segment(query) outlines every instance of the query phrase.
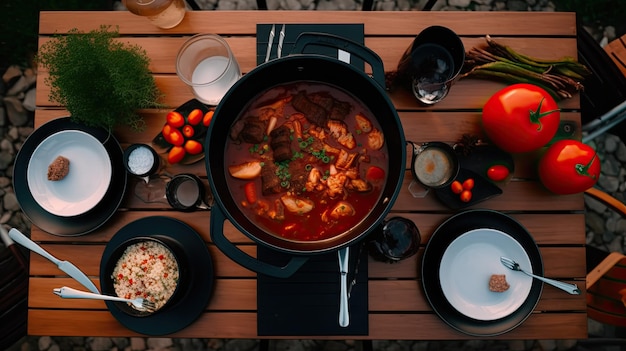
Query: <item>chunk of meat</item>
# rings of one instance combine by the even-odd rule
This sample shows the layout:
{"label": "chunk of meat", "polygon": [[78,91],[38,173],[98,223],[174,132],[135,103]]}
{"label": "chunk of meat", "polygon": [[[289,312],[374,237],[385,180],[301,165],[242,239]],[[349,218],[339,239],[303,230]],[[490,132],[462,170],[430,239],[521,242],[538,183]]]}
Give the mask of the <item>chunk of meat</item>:
{"label": "chunk of meat", "polygon": [[321,106],[317,104],[309,99],[304,91],[301,91],[294,95],[291,102],[292,106],[299,112],[303,114],[309,122],[323,128],[328,120],[328,112]]}
{"label": "chunk of meat", "polygon": [[355,118],[357,129],[361,131],[361,132],[368,133],[372,130],[373,126],[370,120],[362,114],[360,113],[356,115],[355,114]]}
{"label": "chunk of meat", "polygon": [[331,198],[335,198],[341,195],[345,195],[345,186],[347,178],[346,174],[342,172],[338,172],[335,166],[331,164],[330,169],[330,174],[326,181],[327,188],[327,195]]}
{"label": "chunk of meat", "polygon": [[281,180],[277,174],[278,166],[273,162],[268,162],[262,167],[261,174],[262,194],[265,195],[275,194],[279,193],[283,191],[281,184]]}
{"label": "chunk of meat", "polygon": [[358,153],[350,153],[343,149],[340,149],[340,151],[338,155],[336,160],[335,165],[338,169],[346,169],[351,168],[354,164],[358,156]]}
{"label": "chunk of meat", "polygon": [[356,147],[356,141],[354,137],[350,131],[349,131],[347,126],[344,122],[335,120],[329,120],[327,123],[331,136],[336,139],[339,144],[349,149],[352,149]]}
{"label": "chunk of meat", "polygon": [[372,149],[377,150],[381,149],[384,144],[384,136],[382,132],[376,128],[373,128],[371,132],[368,135],[368,146]]}
{"label": "chunk of meat", "polygon": [[500,293],[508,290],[510,286],[506,280],[506,276],[503,274],[494,274],[490,276],[489,285],[489,290],[493,292],[498,292]]}
{"label": "chunk of meat", "polygon": [[266,128],[265,122],[261,121],[258,117],[250,117],[246,118],[243,128],[239,134],[239,137],[242,141],[253,144],[257,144],[263,142],[265,136],[265,132]]}
{"label": "chunk of meat", "polygon": [[59,181],[65,178],[69,172],[70,160],[63,156],[59,155],[48,167],[47,174],[47,179],[51,181]]}
{"label": "chunk of meat", "polygon": [[372,185],[368,182],[362,179],[351,179],[348,184],[348,189],[359,192],[368,192],[372,189]]}
{"label": "chunk of meat", "polygon": [[293,153],[291,149],[291,133],[289,128],[283,125],[273,130],[270,134],[270,145],[273,151],[274,162],[280,162],[289,160],[293,157]]}

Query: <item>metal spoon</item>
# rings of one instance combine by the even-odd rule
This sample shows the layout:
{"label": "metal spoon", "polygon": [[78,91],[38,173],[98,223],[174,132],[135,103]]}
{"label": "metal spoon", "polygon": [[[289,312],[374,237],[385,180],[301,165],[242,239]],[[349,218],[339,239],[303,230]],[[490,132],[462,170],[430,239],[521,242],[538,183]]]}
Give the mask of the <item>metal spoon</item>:
{"label": "metal spoon", "polygon": [[338,253],[339,266],[341,275],[340,280],[340,301],[339,324],[342,327],[347,327],[349,324],[348,297],[348,292],[347,279],[349,259],[349,246],[339,250]]}
{"label": "metal spoon", "polygon": [[581,293],[576,284],[571,284],[547,278],[530,273],[520,268],[519,264],[513,260],[509,258],[504,257],[500,257],[501,263],[506,267],[512,270],[522,272],[529,276],[542,281],[565,291],[571,294],[576,295],[582,294]]}

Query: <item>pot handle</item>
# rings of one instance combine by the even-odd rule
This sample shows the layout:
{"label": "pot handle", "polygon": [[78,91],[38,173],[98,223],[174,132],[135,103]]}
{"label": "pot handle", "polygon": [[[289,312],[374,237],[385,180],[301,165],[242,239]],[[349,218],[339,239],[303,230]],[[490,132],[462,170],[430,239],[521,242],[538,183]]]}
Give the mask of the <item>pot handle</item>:
{"label": "pot handle", "polygon": [[372,50],[363,45],[343,37],[327,33],[313,32],[303,32],[298,37],[290,54],[302,54],[306,46],[311,45],[319,45],[344,50],[359,57],[371,66],[372,70],[372,79],[384,89],[386,89],[384,68],[382,59]]}
{"label": "pot handle", "polygon": [[287,278],[294,274],[302,265],[308,261],[308,257],[296,255],[293,255],[289,261],[282,267],[263,262],[249,255],[238,248],[224,236],[224,223],[226,219],[220,206],[213,206],[211,210],[210,221],[210,236],[214,244],[228,257],[242,266],[252,271],[274,277],[279,278]]}

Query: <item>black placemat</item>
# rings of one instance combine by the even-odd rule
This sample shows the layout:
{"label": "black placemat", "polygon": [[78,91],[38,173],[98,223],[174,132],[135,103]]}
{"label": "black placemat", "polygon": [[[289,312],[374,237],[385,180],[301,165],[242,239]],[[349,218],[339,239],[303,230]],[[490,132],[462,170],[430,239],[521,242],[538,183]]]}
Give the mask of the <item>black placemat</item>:
{"label": "black placemat", "polygon": [[[350,247],[350,259],[348,279],[349,286],[356,274],[356,280],[350,292],[349,303],[350,324],[345,328],[338,325],[340,290],[340,279],[338,255],[336,252],[311,256],[308,262],[291,277],[286,279],[270,277],[259,273],[257,281],[258,336],[339,335],[368,335],[368,279],[367,250],[361,250],[361,243]],[[263,247],[258,247],[257,256],[262,261],[282,266],[289,259],[288,255]]]}
{"label": "black placemat", "polygon": [[[285,35],[281,57],[287,56],[290,52],[298,36],[304,32],[318,32],[332,34],[344,37],[360,44],[364,45],[364,24],[285,24]],[[257,65],[265,62],[266,52],[272,24],[257,24]],[[337,57],[337,50],[326,47],[318,46],[311,46],[306,48],[304,53],[308,53],[323,54],[332,57]],[[277,58],[277,52],[280,32],[282,28],[282,24],[275,24],[275,34],[271,49],[270,60]],[[361,59],[351,56],[350,63],[359,69],[364,69],[364,63]]]}

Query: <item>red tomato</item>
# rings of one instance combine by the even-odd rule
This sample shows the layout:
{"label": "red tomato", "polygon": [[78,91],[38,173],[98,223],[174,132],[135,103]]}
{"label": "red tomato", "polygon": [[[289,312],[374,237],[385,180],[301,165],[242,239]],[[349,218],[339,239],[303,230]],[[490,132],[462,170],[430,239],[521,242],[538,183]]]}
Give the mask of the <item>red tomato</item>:
{"label": "red tomato", "polygon": [[185,151],[193,156],[202,152],[203,148],[202,144],[196,140],[190,139],[185,142],[184,147]]}
{"label": "red tomato", "polygon": [[591,187],[597,182],[600,175],[601,167],[601,163],[594,149],[587,145],[577,140],[560,140],[551,145],[546,151],[539,162],[538,168],[540,180],[547,189],[557,194],[569,194],[580,193]]}
{"label": "red tomato", "polygon": [[246,198],[247,202],[250,204],[255,204],[257,200],[256,187],[254,182],[247,182],[244,187],[244,191]]}
{"label": "red tomato", "polygon": [[489,167],[487,171],[487,176],[490,180],[498,182],[501,181],[505,180],[508,176],[510,172],[508,168],[506,166],[502,165],[495,165],[490,167]]}
{"label": "red tomato", "polygon": [[198,109],[195,109],[191,111],[187,117],[187,121],[189,124],[194,126],[199,124],[203,119],[203,114],[202,110]]}
{"label": "red tomato", "polygon": [[472,192],[469,190],[463,190],[460,195],[460,200],[463,202],[468,202],[471,200],[472,196]]}
{"label": "red tomato", "polygon": [[464,190],[472,190],[474,186],[475,182],[473,178],[467,178],[462,184],[463,191]]}
{"label": "red tomato", "polygon": [[171,128],[169,135],[169,143],[170,143],[175,146],[182,146],[184,142],[184,137],[182,133],[179,129]]}
{"label": "red tomato", "polygon": [[553,97],[543,89],[535,85],[523,83],[511,85],[495,93],[484,105],[482,113],[482,124],[488,138],[497,146],[506,152],[519,153],[533,151],[546,145],[554,136],[558,129],[560,121],[560,112],[557,104]]}
{"label": "red tomato", "polygon": [[170,111],[166,116],[166,120],[169,125],[175,128],[179,128],[183,126],[185,123],[184,117],[179,113],[175,111]]}
{"label": "red tomato", "polygon": [[463,190],[463,186],[461,182],[456,180],[452,182],[450,186],[451,186],[451,191],[455,194],[460,194]]}
{"label": "red tomato", "polygon": [[184,127],[183,125],[182,131],[183,135],[187,138],[191,138],[195,133],[193,126],[189,125],[185,125]]}
{"label": "red tomato", "polygon": [[171,131],[174,129],[170,125],[166,123],[162,129],[162,134],[165,141],[171,144],[172,144],[172,142],[170,137]]}
{"label": "red tomato", "polygon": [[203,124],[206,128],[207,127],[210,125],[214,112],[214,110],[210,110],[204,115],[203,120]]}
{"label": "red tomato", "polygon": [[181,146],[175,146],[173,147],[172,147],[168,154],[168,161],[170,164],[174,164],[179,162],[184,158],[185,154],[185,149]]}
{"label": "red tomato", "polygon": [[370,166],[367,171],[366,174],[366,179],[373,181],[379,180],[383,180],[385,177],[385,172],[382,168],[375,166]]}

